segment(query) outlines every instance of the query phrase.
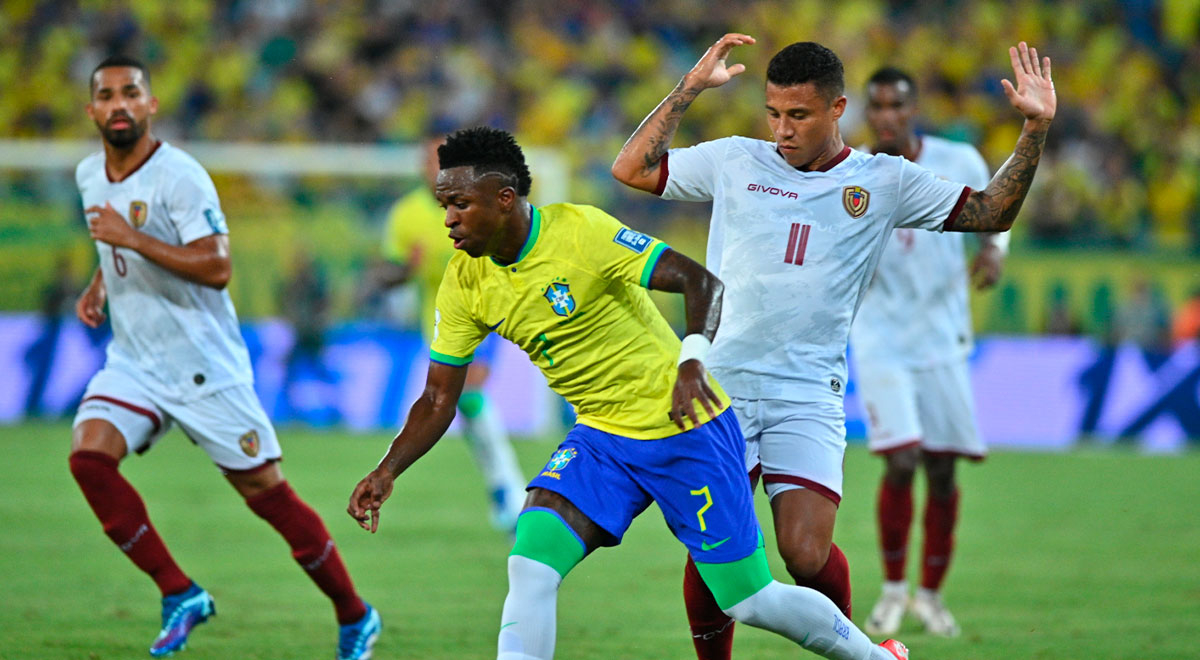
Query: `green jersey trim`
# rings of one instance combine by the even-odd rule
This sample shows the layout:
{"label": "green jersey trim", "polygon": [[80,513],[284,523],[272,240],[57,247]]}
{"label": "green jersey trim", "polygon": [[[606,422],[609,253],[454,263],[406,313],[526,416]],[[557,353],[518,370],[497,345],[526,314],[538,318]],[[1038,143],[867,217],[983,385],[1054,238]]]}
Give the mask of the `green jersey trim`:
{"label": "green jersey trim", "polygon": [[458,357],[440,353],[431,349],[430,352],[430,360],[436,362],[453,366],[465,366],[473,361],[473,355],[465,357]]}
{"label": "green jersey trim", "polygon": [[643,269],[640,279],[640,285],[644,288],[649,288],[651,276],[656,265],[662,254],[669,246],[665,243],[660,243],[654,247]]}

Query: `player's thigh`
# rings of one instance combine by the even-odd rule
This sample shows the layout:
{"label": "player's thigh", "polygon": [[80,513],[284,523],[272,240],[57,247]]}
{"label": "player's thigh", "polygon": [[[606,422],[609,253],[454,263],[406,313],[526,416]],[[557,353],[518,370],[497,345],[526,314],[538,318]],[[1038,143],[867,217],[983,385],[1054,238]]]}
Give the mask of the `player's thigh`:
{"label": "player's thigh", "polygon": [[986,454],[986,447],[978,431],[969,368],[966,360],[956,360],[936,367],[915,372],[914,377],[918,391],[918,410],[925,432],[922,447],[926,452],[945,453],[980,459]]}
{"label": "player's thigh", "polygon": [[546,509],[552,511],[578,536],[584,546],[586,555],[599,547],[613,544],[613,537],[594,522],[568,499],[559,493],[543,488],[533,488],[530,492],[525,504],[525,509]]}
{"label": "player's thigh", "polygon": [[169,412],[192,441],[204,450],[218,467],[229,473],[253,471],[280,459],[281,449],[274,429],[250,385],[238,385],[219,390],[202,398],[184,403],[173,402],[166,404]]}
{"label": "player's thigh", "polygon": [[[614,445],[625,438],[578,424],[571,429],[545,465],[529,483],[529,490],[534,493],[538,489],[556,494],[575,508],[589,521],[606,533],[599,545],[608,546],[618,545],[634,518],[648,507],[652,499],[631,476],[621,457],[614,453]],[[526,500],[526,509],[538,506],[536,503],[544,494]]]}
{"label": "player's thigh", "polygon": [[753,553],[759,544],[760,532],[754,512],[751,486],[744,471],[742,435],[736,419],[728,410],[702,426],[667,438],[647,441],[628,441],[624,447],[629,467],[643,488],[653,496],[673,534],[686,546],[696,562],[725,563],[739,560]]}
{"label": "player's thigh", "polygon": [[866,417],[868,449],[874,453],[885,453],[907,446],[916,446],[920,444],[923,433],[917,405],[917,388],[910,368],[901,364],[879,361],[861,362],[856,373],[856,386]]}
{"label": "player's thigh", "polygon": [[805,574],[812,574],[820,570],[827,559],[829,548],[832,542],[838,507],[831,499],[811,489],[793,489],[779,493],[770,500],[778,547],[781,555],[789,564],[789,569],[798,569]]}
{"label": "player's thigh", "polygon": [[836,505],[841,501],[845,447],[844,411],[840,405],[829,403],[803,403],[776,401],[770,407],[760,435],[760,455],[763,483],[768,496],[773,499],[783,492],[800,489],[811,490],[827,498]]}
{"label": "player's thigh", "polygon": [[149,391],[130,375],[120,370],[104,368],[90,380],[73,422],[71,451],[98,451],[119,459],[130,453],[145,453],[170,427],[170,418],[157,404]]}

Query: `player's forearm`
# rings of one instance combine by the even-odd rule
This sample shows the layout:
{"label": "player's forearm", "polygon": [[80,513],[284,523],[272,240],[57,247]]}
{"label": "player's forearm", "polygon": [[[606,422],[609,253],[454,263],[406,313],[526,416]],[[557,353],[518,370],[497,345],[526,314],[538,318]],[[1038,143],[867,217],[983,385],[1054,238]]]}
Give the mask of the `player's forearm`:
{"label": "player's forearm", "polygon": [[660,162],[668,150],[684,113],[704,87],[691,81],[685,76],[676,87],[643,121],[622,148],[612,167],[613,177],[628,185],[645,190],[653,191],[657,182],[657,174]]}
{"label": "player's forearm", "polygon": [[720,279],[697,262],[672,249],[667,249],[660,257],[651,276],[649,285],[651,289],[684,294],[685,303],[686,335],[701,334],[711,341],[715,336],[720,320],[724,286]]}
{"label": "player's forearm", "polygon": [[232,268],[227,236],[214,235],[183,246],[170,245],[145,234],[137,233],[138,239],[132,248],[147,259],[180,277],[192,282],[217,289],[223,289],[230,279]]}
{"label": "player's forearm", "polygon": [[456,398],[438,394],[427,389],[411,407],[403,428],[393,441],[379,466],[385,469],[395,478],[408,469],[413,463],[430,450],[445,433],[454,419],[456,407]]}
{"label": "player's forearm", "polygon": [[1026,121],[1020,138],[1012,155],[997,172],[983,191],[975,191],[970,194],[952,229],[964,232],[1006,232],[1012,225],[1028,192],[1042,154],[1050,121]]}

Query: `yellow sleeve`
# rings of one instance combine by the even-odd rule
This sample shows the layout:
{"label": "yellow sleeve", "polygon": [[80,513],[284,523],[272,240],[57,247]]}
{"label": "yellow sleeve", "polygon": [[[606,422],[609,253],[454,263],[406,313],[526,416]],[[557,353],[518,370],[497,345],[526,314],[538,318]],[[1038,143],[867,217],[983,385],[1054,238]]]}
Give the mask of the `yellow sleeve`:
{"label": "yellow sleeve", "polygon": [[453,261],[447,268],[437,292],[435,313],[434,332],[430,353],[431,361],[457,366],[463,366],[472,362],[474,351],[485,338],[490,331],[477,321],[467,301],[467,292]]}
{"label": "yellow sleeve", "polygon": [[588,232],[580,235],[580,252],[587,256],[598,273],[607,279],[625,281],[648,289],[651,275],[661,255],[669,246],[661,240],[629,228],[610,215],[592,207],[580,207],[587,219]]}

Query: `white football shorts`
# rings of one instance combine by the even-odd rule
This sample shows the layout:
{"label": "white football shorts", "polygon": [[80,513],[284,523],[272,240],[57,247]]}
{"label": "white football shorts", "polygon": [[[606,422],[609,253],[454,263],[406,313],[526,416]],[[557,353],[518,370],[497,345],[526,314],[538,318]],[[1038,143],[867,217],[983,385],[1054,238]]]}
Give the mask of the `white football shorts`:
{"label": "white football shorts", "polygon": [[129,452],[141,454],[149,450],[176,422],[191,440],[205,451],[217,466],[226,471],[243,471],[252,470],[281,457],[281,449],[272,426],[251,385],[236,385],[221,389],[205,397],[185,403],[159,396],[124,370],[105,367],[91,378],[74,420],[74,427],[89,419],[102,419],[113,424],[124,437]]}
{"label": "white football shorts", "polygon": [[900,363],[883,361],[861,362],[857,364],[856,383],[866,416],[869,450],[882,455],[899,449],[918,445],[927,452],[953,454],[977,460],[986,456],[986,448],[978,431],[967,360],[954,360],[933,367],[917,369]]}
{"label": "white football shorts", "polygon": [[845,448],[845,415],[842,405],[827,403],[803,403],[780,400],[751,400],[733,398],[732,404],[746,440],[746,469],[752,474],[761,467],[764,488],[770,498],[787,490],[806,488],[817,492],[839,505],[841,499]]}

